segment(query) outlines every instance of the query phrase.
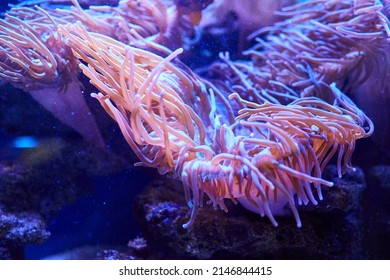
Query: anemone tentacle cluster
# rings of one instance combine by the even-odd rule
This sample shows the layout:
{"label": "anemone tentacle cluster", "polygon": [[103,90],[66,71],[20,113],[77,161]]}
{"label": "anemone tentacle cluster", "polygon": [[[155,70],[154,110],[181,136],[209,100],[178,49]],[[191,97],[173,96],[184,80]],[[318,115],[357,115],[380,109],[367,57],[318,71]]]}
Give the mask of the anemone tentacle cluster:
{"label": "anemone tentacle cluster", "polygon": [[[267,103],[259,104],[245,100],[237,93],[227,96],[188,69],[182,69],[174,64],[174,59],[182,50],[175,51],[165,58],[129,46],[101,35],[89,33],[81,24],[61,26],[59,32],[68,39],[67,43],[77,57],[89,65],[80,64],[83,72],[101,92],[91,95],[98,99],[107,112],[117,121],[126,139],[141,161],[140,165],[157,168],[161,174],[169,174],[181,180],[191,212],[190,221],[183,227],[188,227],[193,223],[197,210],[203,203],[203,194],[207,195],[214,206],[226,210],[224,199],[229,198],[263,215],[267,215],[274,225],[278,225],[273,216],[274,204],[289,205],[293,212],[298,226],[302,226],[295,204],[318,203],[312,192],[313,187],[317,189],[318,196],[321,200],[321,185],[332,186],[331,182],[321,179],[321,172],[334,154],[338,154],[338,165],[339,175],[352,169],[350,159],[357,139],[369,136],[372,132],[372,122],[333,84],[327,85],[328,95],[333,97],[333,105],[315,97],[300,97],[286,105]],[[226,99],[235,100],[242,108],[236,114],[229,104],[221,108],[218,104],[225,103]],[[208,116],[199,117],[197,108],[207,109]],[[231,122],[230,113],[236,117]]]}
{"label": "anemone tentacle cluster", "polygon": [[27,92],[56,117],[76,131],[92,144],[103,147],[104,142],[93,117],[82,95],[83,86],[79,81],[79,73],[78,62],[57,31],[59,26],[69,23],[81,22],[89,30],[110,36],[129,44],[153,45],[153,37],[149,41],[144,38],[163,35],[167,27],[166,6],[160,1],[143,1],[121,0],[117,7],[102,6],[96,7],[92,6],[84,11],[80,6],[77,0],[71,0],[74,6],[66,6],[59,8],[50,4],[56,4],[56,0],[49,0],[40,6],[34,5],[27,1],[13,7],[0,21],[0,82],[10,84]]}
{"label": "anemone tentacle cluster", "polygon": [[[140,31],[126,32],[131,20],[125,17],[114,26],[122,28],[124,38],[131,34],[144,44],[146,49],[105,31],[90,29],[101,10],[108,11],[107,7],[83,12],[80,6],[63,13],[71,17],[77,17],[79,21],[57,22],[46,12],[37,9],[49,21],[55,22],[58,39],[64,44],[63,48],[71,51],[73,60],[99,92],[91,94],[117,123],[128,144],[141,161],[138,165],[155,168],[162,174],[167,174],[182,181],[185,195],[190,211],[190,220],[183,225],[186,229],[194,223],[197,211],[203,204],[205,194],[213,206],[228,211],[224,200],[229,199],[269,218],[273,225],[277,225],[274,215],[283,214],[286,204],[294,216],[298,227],[302,225],[296,205],[312,203],[317,204],[322,198],[321,187],[331,187],[333,183],[322,179],[322,171],[335,155],[339,176],[352,170],[351,157],[357,140],[373,134],[373,123],[342,91],[345,80],[352,79],[358,84],[363,83],[378,59],[388,63],[384,51],[390,34],[389,23],[383,6],[379,1],[315,0],[287,7],[279,14],[286,19],[256,33],[258,44],[245,53],[249,59],[245,61],[232,61],[227,54],[221,55],[221,62],[210,67],[216,82],[200,77],[178,60],[182,48],[172,51],[154,42],[143,41],[142,36],[147,36]],[[143,28],[155,33],[167,29],[160,13],[149,6],[148,14],[158,23],[154,28]],[[131,10],[131,1],[122,0],[119,6],[111,10],[119,15],[122,5]],[[150,50],[166,54],[165,58]],[[5,60],[0,66],[12,64]],[[2,26],[9,24],[4,19]],[[14,52],[21,55],[15,47]],[[48,45],[48,40],[42,43]]]}

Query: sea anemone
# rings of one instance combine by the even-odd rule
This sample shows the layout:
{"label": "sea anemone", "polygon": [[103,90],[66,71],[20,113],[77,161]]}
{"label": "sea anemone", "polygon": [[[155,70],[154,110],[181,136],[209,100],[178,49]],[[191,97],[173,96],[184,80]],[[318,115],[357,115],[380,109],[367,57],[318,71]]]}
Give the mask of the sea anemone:
{"label": "sea anemone", "polygon": [[327,101],[332,102],[333,95],[327,96],[326,86],[334,82],[344,92],[352,93],[370,77],[376,65],[380,65],[385,70],[380,73],[378,85],[383,83],[385,74],[389,66],[388,43],[390,22],[385,15],[385,7],[376,1],[307,1],[285,8],[277,14],[284,19],[272,25],[261,29],[251,35],[258,43],[243,53],[249,59],[242,61],[231,61],[228,55],[221,54],[222,63],[216,63],[210,67],[207,74],[212,78],[223,82],[227,92],[237,91],[244,98],[254,102],[261,103],[267,101],[274,103],[286,104],[301,97],[316,96]]}
{"label": "sea anemone", "polygon": [[322,171],[332,156],[337,153],[339,175],[352,169],[350,159],[357,139],[369,136],[372,132],[372,123],[334,84],[324,85],[328,96],[332,96],[332,104],[315,97],[300,97],[285,105],[266,102],[256,103],[245,99],[237,93],[226,96],[215,86],[195,74],[175,59],[182,49],[173,52],[165,58],[144,50],[129,46],[101,34],[88,32],[82,24],[60,25],[59,30],[76,57],[85,62],[78,65],[100,92],[92,94],[112,118],[116,120],[127,142],[141,161],[140,165],[157,168],[160,174],[167,174],[182,181],[186,198],[191,214],[190,220],[183,226],[187,228],[193,223],[199,207],[203,205],[204,193],[208,196],[213,206],[228,211],[223,200],[227,198],[239,202],[249,209],[269,218],[273,224],[277,225],[273,212],[278,214],[279,209],[288,205],[295,217],[297,226],[301,226],[296,204],[318,203],[312,192],[313,186],[317,191],[318,198],[322,199],[321,186],[332,186],[332,183],[321,178]]}
{"label": "sea anemone", "polygon": [[68,19],[48,12],[38,7],[34,9],[23,7],[19,7],[11,9],[0,22],[0,80],[28,92],[36,100],[61,121],[73,128],[83,136],[86,141],[101,146],[103,142],[96,124],[84,99],[81,92],[81,86],[77,78],[78,69],[69,48],[64,44],[61,37],[56,31],[58,24],[67,23]]}
{"label": "sea anemone", "polygon": [[[75,129],[91,142],[102,143],[97,127],[82,96],[77,76],[79,67],[100,92],[91,94],[118,124],[128,144],[141,161],[138,165],[156,168],[160,174],[166,174],[182,181],[185,195],[190,211],[190,219],[183,227],[189,227],[193,222],[206,194],[213,206],[228,211],[224,200],[229,199],[269,218],[274,226],[278,225],[273,215],[284,214],[286,208],[294,215],[298,227],[302,226],[296,205],[313,203],[322,198],[321,187],[334,185],[322,178],[322,171],[335,154],[339,176],[353,169],[351,159],[356,140],[373,134],[373,124],[339,88],[350,91],[354,87],[344,87],[344,81],[353,79],[356,86],[362,84],[370,74],[373,66],[379,60],[387,61],[384,52],[389,33],[389,21],[384,15],[384,7],[371,1],[340,1],[320,0],[288,7],[280,13],[286,20],[256,32],[258,44],[244,53],[250,58],[246,61],[231,61],[228,54],[221,54],[222,62],[213,65],[209,75],[220,80],[214,83],[197,75],[177,59],[184,49],[171,50],[158,44],[171,30],[166,19],[167,14],[162,2],[141,1],[122,0],[117,7],[94,7],[84,10],[73,0],[74,8],[56,9],[22,6],[11,9],[0,22],[0,60],[1,80],[27,91],[56,116]],[[151,51],[167,54],[165,59]]]}
{"label": "sea anemone", "polygon": [[82,94],[82,86],[78,79],[79,72],[77,62],[69,48],[64,43],[57,31],[58,25],[80,21],[90,30],[111,36],[128,43],[135,43],[141,39],[141,44],[146,44],[143,36],[148,37],[165,31],[166,25],[166,7],[159,1],[143,1],[139,4],[138,1],[122,0],[117,7],[94,7],[84,10],[79,6],[77,0],[72,0],[73,7],[56,8],[49,6],[56,1],[50,1],[44,5],[44,9],[38,6],[31,7],[28,1],[20,4],[6,13],[4,19],[0,19],[0,82],[8,83],[29,93],[36,100],[61,121],[74,129],[82,135],[85,140],[98,146],[104,145],[100,132]]}

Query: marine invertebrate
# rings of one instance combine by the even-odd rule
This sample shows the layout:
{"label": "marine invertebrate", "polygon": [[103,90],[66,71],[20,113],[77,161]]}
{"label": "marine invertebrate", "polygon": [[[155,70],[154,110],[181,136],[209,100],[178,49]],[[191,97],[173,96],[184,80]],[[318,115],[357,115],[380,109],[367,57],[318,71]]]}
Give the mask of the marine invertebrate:
{"label": "marine invertebrate", "polygon": [[100,33],[111,37],[128,44],[135,44],[141,38],[146,38],[154,36],[160,36],[165,33],[168,27],[167,12],[167,7],[161,0],[147,0],[143,1],[125,0],[120,0],[117,6],[91,6],[87,9],[83,9],[78,3],[78,0],[72,0],[73,5],[68,9],[62,9],[57,11],[72,18],[67,22],[73,22],[80,21],[88,30]]}
{"label": "marine invertebrate", "polygon": [[28,92],[42,105],[63,122],[78,131],[88,141],[101,146],[103,142],[93,118],[81,93],[81,86],[77,81],[77,66],[71,56],[70,50],[63,43],[61,38],[56,32],[56,24],[67,22],[67,19],[52,15],[41,9],[19,8],[14,8],[6,14],[5,18],[0,20],[0,80],[11,84]]}
{"label": "marine invertebrate", "polygon": [[[322,171],[331,158],[337,153],[338,176],[353,169],[350,162],[356,140],[372,134],[372,122],[337,88],[349,77],[361,84],[369,74],[372,61],[379,58],[368,48],[366,39],[371,38],[370,45],[380,51],[389,34],[388,21],[382,14],[382,6],[369,1],[357,2],[316,1],[285,8],[284,15],[289,19],[259,32],[269,32],[265,40],[258,39],[259,45],[246,52],[252,59],[246,62],[231,61],[227,55],[221,56],[223,63],[214,66],[214,75],[231,84],[213,84],[195,74],[184,65],[175,59],[183,50],[170,51],[157,43],[168,29],[163,9],[157,9],[147,0],[139,7],[134,1],[121,0],[118,7],[103,7],[84,10],[73,0],[75,8],[57,10],[23,7],[13,8],[0,23],[0,63],[2,79],[28,91],[56,114],[62,115],[73,111],[89,117],[81,123],[93,129],[97,128],[84,105],[82,98],[60,93],[59,89],[67,87],[81,93],[76,75],[77,64],[100,92],[92,94],[119,126],[127,142],[141,161],[140,165],[157,168],[161,174],[168,174],[182,181],[187,202],[191,210],[191,218],[185,227],[191,226],[206,193],[215,208],[227,210],[223,199],[230,199],[270,219],[277,226],[274,214],[282,214],[286,205],[294,215],[299,227],[301,223],[296,204],[318,203],[312,189],[317,189],[317,197],[321,199],[321,186],[333,185],[321,178]],[[93,141],[97,139],[87,128],[79,126],[79,119],[74,118],[68,123]],[[128,43],[169,54],[165,58],[133,46]],[[140,26],[135,21],[135,13],[140,13]],[[317,12],[317,5],[321,5],[326,11]],[[307,27],[307,17],[315,28]],[[58,102],[69,107],[57,106]],[[78,64],[79,59],[87,64]],[[48,95],[47,87],[53,92]],[[353,35],[357,40],[349,39]]]}
{"label": "marine invertebrate", "polygon": [[[283,8],[282,12],[277,13],[285,19],[252,34],[252,38],[256,38],[257,44],[243,53],[250,59],[243,61],[231,61],[227,55],[221,56],[223,62],[214,64],[209,71],[210,76],[217,79],[222,79],[227,86],[227,91],[236,91],[246,98],[254,102],[268,102],[286,104],[297,98],[305,96],[316,96],[331,102],[332,96],[327,96],[327,90],[322,87],[334,82],[345,92],[351,93],[360,85],[364,83],[372,73],[376,64],[388,70],[389,60],[387,53],[389,33],[389,19],[384,15],[385,7],[376,1],[309,1]],[[385,70],[380,73],[378,88],[383,84]]]}
{"label": "marine invertebrate", "polygon": [[78,81],[78,68],[72,54],[57,31],[58,25],[72,22],[81,21],[90,30],[113,36],[127,43],[134,43],[141,38],[154,35],[164,30],[166,23],[165,6],[159,1],[143,1],[141,5],[138,1],[122,0],[117,7],[96,7],[85,10],[81,8],[76,0],[71,0],[75,7],[65,7],[57,10],[46,3],[45,9],[37,6],[32,7],[26,2],[13,8],[5,14],[5,18],[0,20],[0,81],[9,83],[30,93],[35,99],[60,120],[77,131],[89,142],[100,146],[104,144],[98,128],[82,94],[82,86]]}
{"label": "marine invertebrate", "polygon": [[172,62],[182,50],[178,50],[163,58],[152,53],[128,46],[104,35],[89,32],[80,24],[59,26],[59,32],[65,37],[75,56],[88,64],[80,64],[82,71],[101,92],[92,94],[112,118],[116,120],[126,140],[141,161],[140,165],[157,168],[161,174],[168,174],[182,181],[187,202],[191,210],[191,218],[183,227],[189,227],[193,222],[199,207],[203,206],[203,195],[207,195],[214,206],[226,210],[224,199],[237,200],[247,208],[266,216],[277,226],[273,213],[280,206],[289,205],[299,226],[301,226],[296,204],[317,203],[311,187],[317,188],[318,196],[321,200],[321,185],[332,186],[331,182],[321,179],[322,170],[332,156],[337,152],[339,174],[351,168],[350,159],[356,140],[372,134],[372,123],[334,84],[326,86],[329,95],[333,96],[331,104],[315,97],[299,98],[287,105],[266,103],[258,104],[244,99],[237,93],[228,96],[240,109],[238,113],[218,88],[193,73],[178,62]]}

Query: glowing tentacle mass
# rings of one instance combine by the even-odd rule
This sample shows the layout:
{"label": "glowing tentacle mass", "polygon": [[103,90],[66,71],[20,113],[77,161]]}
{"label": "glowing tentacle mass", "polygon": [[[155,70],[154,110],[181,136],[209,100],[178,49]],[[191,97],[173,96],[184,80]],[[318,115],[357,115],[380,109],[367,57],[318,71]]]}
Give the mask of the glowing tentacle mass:
{"label": "glowing tentacle mass", "polygon": [[[288,205],[295,217],[297,225],[301,226],[296,204],[317,203],[316,195],[321,200],[321,186],[332,186],[331,182],[321,179],[321,173],[331,157],[336,153],[339,173],[352,169],[350,161],[356,140],[372,134],[372,124],[364,114],[344,95],[338,90],[335,84],[322,84],[330,103],[316,97],[300,97],[285,105],[266,102],[261,104],[245,100],[237,93],[227,96],[209,82],[197,76],[174,59],[183,51],[178,50],[163,58],[150,52],[131,47],[103,35],[89,32],[80,24],[59,26],[59,32],[65,37],[75,56],[87,64],[80,64],[82,71],[101,92],[93,94],[112,118],[116,120],[126,140],[141,161],[139,165],[157,168],[161,174],[168,174],[182,180],[187,203],[191,210],[191,218],[183,227],[189,227],[194,221],[198,208],[202,206],[205,193],[214,207],[227,210],[223,199],[238,201],[251,210],[267,216],[276,227],[277,223],[273,213],[280,214],[278,208]],[[315,188],[318,195],[312,194]]]}

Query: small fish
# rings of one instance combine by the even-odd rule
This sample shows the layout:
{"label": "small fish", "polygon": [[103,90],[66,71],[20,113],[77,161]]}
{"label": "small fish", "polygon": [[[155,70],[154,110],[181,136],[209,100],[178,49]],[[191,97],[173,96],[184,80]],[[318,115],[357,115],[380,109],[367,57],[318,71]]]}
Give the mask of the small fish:
{"label": "small fish", "polygon": [[201,20],[202,16],[202,10],[203,10],[215,0],[198,0],[194,1],[188,0],[175,0],[174,2],[177,8],[178,14],[183,15],[188,15],[192,25],[197,26],[198,26]]}

